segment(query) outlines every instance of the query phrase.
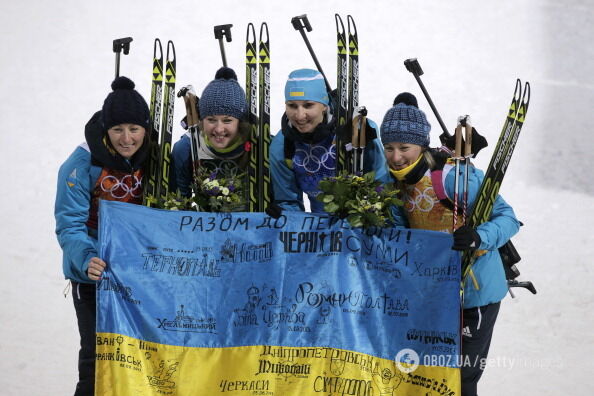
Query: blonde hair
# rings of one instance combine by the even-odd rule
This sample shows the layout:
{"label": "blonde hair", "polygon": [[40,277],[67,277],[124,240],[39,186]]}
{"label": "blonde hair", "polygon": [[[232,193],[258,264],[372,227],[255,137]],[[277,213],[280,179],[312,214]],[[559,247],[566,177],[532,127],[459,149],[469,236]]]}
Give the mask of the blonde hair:
{"label": "blonde hair", "polygon": [[431,150],[425,149],[424,150],[422,154],[430,170],[434,170],[437,165],[437,164],[433,156],[430,151]]}

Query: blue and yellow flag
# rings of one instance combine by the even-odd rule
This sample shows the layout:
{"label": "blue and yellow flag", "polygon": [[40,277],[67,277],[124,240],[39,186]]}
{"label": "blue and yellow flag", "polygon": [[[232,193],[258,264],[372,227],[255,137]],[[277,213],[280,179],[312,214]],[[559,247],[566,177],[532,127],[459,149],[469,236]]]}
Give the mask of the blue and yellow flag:
{"label": "blue and yellow flag", "polygon": [[460,255],[451,249],[451,235],[428,231],[400,229],[351,229],[346,222],[308,213],[286,212],[278,220],[261,213],[239,213],[227,214],[165,211],[117,202],[102,201],[100,209],[100,255],[109,265],[97,289],[96,394],[105,395],[409,395],[460,395],[460,381],[458,363],[460,332]]}

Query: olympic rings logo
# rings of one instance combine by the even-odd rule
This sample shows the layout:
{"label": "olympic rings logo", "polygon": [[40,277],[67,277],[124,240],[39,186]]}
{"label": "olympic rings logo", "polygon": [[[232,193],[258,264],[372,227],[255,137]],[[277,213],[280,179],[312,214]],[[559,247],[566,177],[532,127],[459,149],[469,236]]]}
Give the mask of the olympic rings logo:
{"label": "olympic rings logo", "polygon": [[307,172],[314,173],[319,172],[323,168],[330,171],[335,170],[336,149],[334,144],[328,149],[322,146],[316,146],[310,147],[309,151],[302,149],[296,149],[294,160],[294,165],[304,168]]}
{"label": "olympic rings logo", "polygon": [[428,212],[432,210],[438,201],[434,197],[435,194],[432,187],[430,186],[426,188],[421,192],[416,186],[413,191],[412,194],[408,194],[407,199],[407,203],[406,207],[409,212],[413,212],[416,208],[417,209],[422,212]]}
{"label": "olympic rings logo", "polygon": [[216,172],[217,175],[222,175],[223,177],[227,177],[234,176],[237,171],[238,164],[234,160],[224,159],[222,160],[204,160],[202,164],[209,172]]}
{"label": "olympic rings logo", "polygon": [[106,175],[101,181],[100,186],[103,191],[110,194],[114,199],[123,199],[129,195],[135,198],[142,197],[142,184],[140,179],[135,175],[126,175],[120,179],[112,175]]}

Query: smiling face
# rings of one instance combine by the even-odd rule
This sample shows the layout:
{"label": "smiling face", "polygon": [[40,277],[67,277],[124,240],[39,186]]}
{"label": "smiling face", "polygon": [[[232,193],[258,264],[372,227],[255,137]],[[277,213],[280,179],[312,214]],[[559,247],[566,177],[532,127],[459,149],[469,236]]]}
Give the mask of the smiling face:
{"label": "smiling face", "polygon": [[301,133],[311,133],[323,120],[327,106],[321,103],[313,101],[303,101],[295,100],[295,101],[286,101],[286,108],[285,112],[292,126]]}
{"label": "smiling face", "polygon": [[384,153],[389,167],[394,170],[401,170],[413,164],[419,157],[422,153],[423,147],[419,145],[408,143],[402,143],[394,142],[390,143],[384,144]]}
{"label": "smiling face", "polygon": [[226,115],[215,115],[209,116],[202,120],[202,129],[210,144],[213,148],[221,150],[227,148],[230,144],[234,142],[239,133],[239,120],[234,117]]}
{"label": "smiling face", "polygon": [[107,131],[112,147],[124,158],[129,159],[139,150],[143,143],[146,132],[145,128],[136,124],[131,124],[127,123],[114,126]]}

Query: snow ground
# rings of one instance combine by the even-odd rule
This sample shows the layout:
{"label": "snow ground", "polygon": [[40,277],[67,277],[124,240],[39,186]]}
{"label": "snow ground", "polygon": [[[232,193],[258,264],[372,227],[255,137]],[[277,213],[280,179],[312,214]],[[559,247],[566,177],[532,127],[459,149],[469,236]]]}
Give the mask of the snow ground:
{"label": "snow ground", "polygon": [[[484,169],[501,128],[517,76],[531,82],[533,95],[525,126],[501,191],[525,225],[514,241],[523,258],[520,264],[523,279],[532,279],[538,290],[536,297],[518,289],[516,299],[505,299],[497,325],[486,373],[480,384],[481,395],[589,395],[585,374],[594,372],[592,355],[594,295],[592,261],[594,254],[594,184],[590,182],[594,150],[592,104],[594,100],[594,49],[589,41],[594,35],[594,4],[588,0],[569,0],[562,3],[549,0],[506,0],[477,3],[469,0],[406,2],[401,0],[360,2],[350,0],[301,3],[220,0],[215,4],[185,0],[172,2],[108,0],[97,2],[25,0],[5,3],[0,18],[0,46],[4,56],[0,66],[0,153],[8,176],[0,195],[0,358],[0,393],[4,395],[54,395],[71,393],[76,380],[77,328],[70,295],[64,299],[60,251],[54,235],[53,206],[57,169],[83,137],[83,125],[108,94],[114,66],[111,40],[132,35],[131,54],[122,58],[122,73],[136,81],[138,90],[148,98],[153,38],[175,41],[178,59],[178,86],[193,84],[199,93],[220,65],[219,47],[212,34],[213,25],[233,23],[233,41],[226,44],[228,61],[241,77],[246,22],[269,22],[272,57],[272,129],[279,127],[284,79],[293,68],[314,66],[298,33],[289,24],[291,17],[306,13],[314,30],[308,35],[330,81],[334,81],[334,12],[355,15],[360,38],[361,62],[361,100],[378,123],[398,92],[407,90],[416,94],[434,126],[433,140],[436,144],[440,130],[412,76],[401,66],[404,59],[417,57],[426,73],[422,78],[447,125],[452,125],[459,114],[471,114],[476,127],[492,143],[475,162]],[[183,103],[177,103],[176,120],[183,111]]]}

